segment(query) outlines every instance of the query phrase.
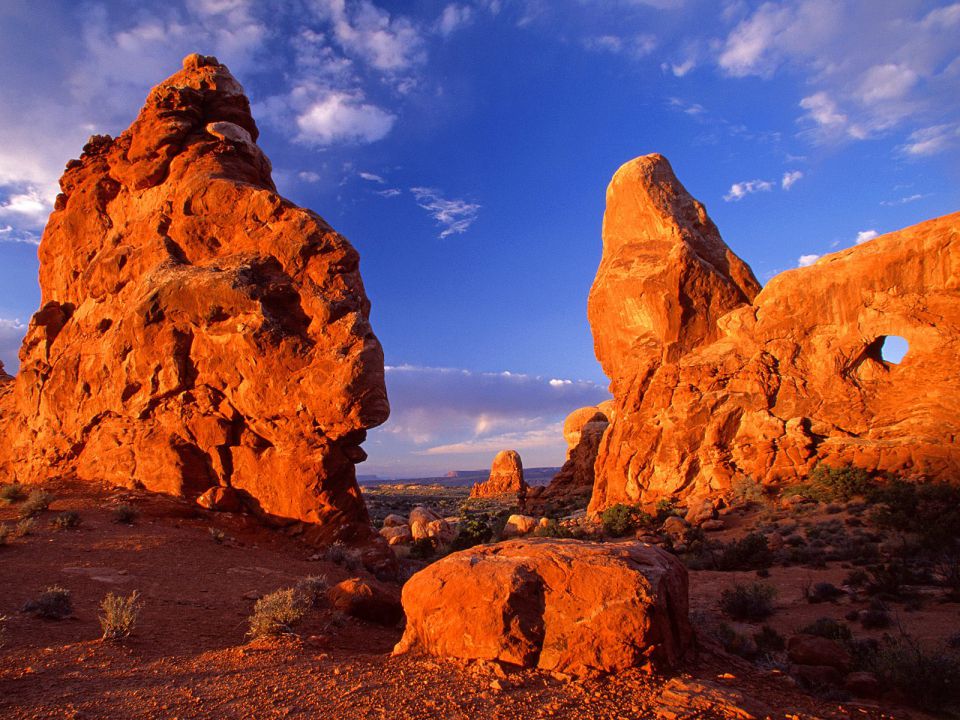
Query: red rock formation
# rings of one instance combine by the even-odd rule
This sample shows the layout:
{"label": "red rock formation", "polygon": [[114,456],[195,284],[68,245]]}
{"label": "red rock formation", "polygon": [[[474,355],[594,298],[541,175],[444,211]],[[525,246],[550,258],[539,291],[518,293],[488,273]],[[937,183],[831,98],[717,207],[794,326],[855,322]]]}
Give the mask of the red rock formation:
{"label": "red rock formation", "polygon": [[388,414],[381,347],[373,333],[355,249],[315,213],[299,208],[276,194],[269,161],[255,143],[258,131],[241,86],[216,59],[192,54],[184,60],[183,69],[153,89],[134,124],[119,137],[95,136],[69,165],[39,248],[42,307],[33,317],[20,353],[21,371],[0,403],[1,467],[27,483],[60,474],[194,497],[215,486],[230,486],[265,513],[317,524],[312,533],[317,540],[367,532],[368,517],[355,480],[354,464],[366,458],[359,446],[368,428],[384,422]]}
{"label": "red rock formation", "polygon": [[470,497],[479,498],[498,497],[508,495],[524,496],[528,488],[523,476],[523,470],[520,456],[515,450],[505,450],[499,452],[495,457],[492,464],[490,474],[487,480],[475,484],[471,489]]}
{"label": "red rock formation", "polygon": [[638,543],[590,543],[570,540],[526,539],[476,547],[447,556],[414,575],[403,587],[402,600],[407,619],[405,632],[394,654],[416,651],[459,658],[491,660],[575,674],[593,671],[611,672],[652,661],[666,668],[678,664],[693,638],[688,618],[687,571],[679,560],[661,549]]}
{"label": "red rock formation", "polygon": [[564,437],[568,445],[567,457],[565,463],[547,486],[532,488],[527,509],[539,512],[551,505],[555,506],[564,505],[584,507],[590,499],[595,478],[594,467],[602,436],[609,424],[607,416],[598,406],[588,406],[574,411],[566,418],[563,428]]}
{"label": "red rock formation", "polygon": [[[619,169],[608,188],[603,257],[587,306],[598,357],[610,378],[616,406],[615,419],[600,445],[591,511],[619,502],[652,501],[663,495],[696,496],[725,492],[734,476],[744,474],[766,483],[796,481],[820,462],[954,480],[960,470],[960,450],[954,441],[960,431],[960,379],[954,359],[960,349],[960,213],[933,220],[825,257],[812,266],[781,273],[760,292],[749,268],[726,247],[702,206],[685,191],[662,155],[637,158]],[[904,336],[911,349],[900,365],[882,361],[879,350],[885,335]]]}

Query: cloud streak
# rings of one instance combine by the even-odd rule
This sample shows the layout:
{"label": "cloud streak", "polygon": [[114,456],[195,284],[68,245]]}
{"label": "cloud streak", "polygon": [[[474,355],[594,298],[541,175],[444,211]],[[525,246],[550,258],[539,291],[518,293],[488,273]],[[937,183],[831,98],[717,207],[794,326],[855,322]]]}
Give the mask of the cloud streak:
{"label": "cloud streak", "polygon": [[443,197],[437,189],[425,187],[410,187],[418,205],[429,213],[442,228],[439,237],[443,239],[452,235],[465,233],[478,217],[481,205],[461,199],[448,199]]}

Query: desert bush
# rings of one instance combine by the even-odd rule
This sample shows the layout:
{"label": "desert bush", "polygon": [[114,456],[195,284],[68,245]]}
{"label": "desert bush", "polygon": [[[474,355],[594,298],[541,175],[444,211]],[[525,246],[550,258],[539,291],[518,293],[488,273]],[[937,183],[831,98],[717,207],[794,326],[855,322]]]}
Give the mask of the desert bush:
{"label": "desert bush", "polygon": [[80,514],[75,511],[66,511],[56,515],[51,521],[51,525],[58,530],[69,529],[73,529],[77,527],[81,524]]}
{"label": "desert bush", "polygon": [[50,504],[54,500],[53,495],[41,490],[33,490],[21,506],[19,512],[19,518],[24,518],[35,517],[48,509]]}
{"label": "desert bush", "polygon": [[431,558],[436,554],[436,546],[433,538],[427,537],[412,540],[410,547],[409,557],[423,560]]}
{"label": "desert bush", "polygon": [[758,650],[762,654],[769,655],[778,652],[782,652],[786,647],[786,642],[784,637],[769,625],[764,625],[758,633],[754,634],[753,638]]}
{"label": "desert bush", "polygon": [[682,514],[678,506],[676,498],[663,498],[656,503],[655,508],[655,515],[652,520],[646,523],[639,524],[653,524],[658,527],[662,525],[666,519],[672,516],[681,516]]}
{"label": "desert bush", "polygon": [[753,583],[749,585],[736,584],[733,588],[722,590],[719,604],[722,612],[732,619],[742,621],[755,622],[765,619],[774,613],[774,606],[773,601],[777,593],[773,586]]}
{"label": "desert bush", "polygon": [[135,628],[142,606],[138,590],[126,597],[109,593],[101,602],[99,620],[103,632],[102,639],[118,641],[129,636]]}
{"label": "desert bush", "polygon": [[0,545],[6,545],[8,541],[11,536],[15,536],[15,532],[8,524],[4,523],[0,523]]}
{"label": "desert bush", "polygon": [[831,583],[827,582],[819,582],[804,587],[804,597],[809,603],[816,604],[824,602],[831,602],[844,594],[844,592]]}
{"label": "desert bush", "polygon": [[938,551],[956,546],[960,536],[960,487],[944,483],[911,483],[896,478],[878,489],[872,494],[872,499],[879,505],[873,513],[873,521],[883,527],[916,534],[921,545],[926,549]]}
{"label": "desert bush", "polygon": [[642,525],[649,525],[652,521],[651,516],[639,508],[634,506],[618,503],[602,511],[600,518],[604,533],[613,537],[621,537],[630,533]]}
{"label": "desert bush", "polygon": [[750,661],[756,660],[759,652],[756,644],[754,640],[748,636],[735,630],[735,629],[724,623],[717,630],[717,639],[723,647],[726,652],[736,655]]}
{"label": "desert bush", "polygon": [[832,467],[821,463],[817,465],[811,473],[806,482],[802,484],[802,494],[812,499],[823,502],[848,501],[855,497],[869,495],[874,487],[866,470],[849,465],[838,467]]}
{"label": "desert bush", "polygon": [[766,493],[761,483],[750,476],[738,476],[733,479],[731,485],[731,490],[733,503],[737,505],[751,505],[755,504],[760,505],[765,503],[767,499]]}
{"label": "desert bush", "polygon": [[24,500],[27,496],[27,492],[20,483],[15,482],[0,487],[0,501],[8,504],[12,504]]}
{"label": "desert bush", "polygon": [[266,636],[274,636],[292,632],[292,627],[302,620],[308,608],[303,597],[291,588],[276,591],[261,598],[256,602],[253,612],[249,619],[249,628],[247,635],[254,638]]}
{"label": "desert bush", "polygon": [[17,537],[24,537],[31,534],[36,524],[35,518],[27,517],[18,521],[15,527],[14,534]]}
{"label": "desert bush", "polygon": [[70,591],[62,587],[55,585],[46,588],[39,597],[25,604],[22,611],[46,619],[62,619],[68,617],[72,614],[72,599]]}
{"label": "desert bush", "polygon": [[900,690],[909,701],[925,710],[937,712],[960,710],[960,652],[948,645],[927,651],[913,638],[905,634],[895,637],[886,636],[880,643],[863,647],[856,657],[861,668],[876,674],[884,685]]}
{"label": "desert bush", "polygon": [[208,532],[214,542],[218,544],[223,544],[226,538],[226,535],[223,530],[213,527],[208,527]]}
{"label": "desert bush", "polygon": [[889,627],[892,623],[888,610],[885,604],[876,597],[871,602],[869,608],[859,614],[859,619],[861,624],[864,629],[880,629]]}
{"label": "desert bush", "polygon": [[294,590],[300,597],[303,603],[308,607],[317,607],[321,605],[325,599],[327,591],[329,587],[329,581],[325,575],[319,575],[317,576],[308,576],[302,579],[294,586]]}
{"label": "desert bush", "polygon": [[129,504],[124,503],[116,506],[112,512],[113,518],[115,522],[126,524],[132,524],[139,514],[138,510],[133,506]]}
{"label": "desert bush", "polygon": [[455,551],[463,550],[481,544],[489,542],[493,535],[493,530],[485,520],[478,518],[474,518],[462,517],[458,525],[458,532],[451,544],[451,549]]}
{"label": "desert bush", "polygon": [[813,635],[833,640],[844,641],[848,640],[852,637],[850,629],[845,623],[826,617],[821,617],[812,623],[802,628],[800,632],[804,634]]}
{"label": "desert bush", "polygon": [[866,571],[859,569],[855,570],[851,570],[845,577],[844,584],[857,588],[866,586],[870,580],[870,576]]}
{"label": "desert bush", "polygon": [[773,560],[773,555],[768,546],[766,536],[761,533],[751,533],[726,545],[717,559],[717,570],[750,570],[762,568],[769,568]]}

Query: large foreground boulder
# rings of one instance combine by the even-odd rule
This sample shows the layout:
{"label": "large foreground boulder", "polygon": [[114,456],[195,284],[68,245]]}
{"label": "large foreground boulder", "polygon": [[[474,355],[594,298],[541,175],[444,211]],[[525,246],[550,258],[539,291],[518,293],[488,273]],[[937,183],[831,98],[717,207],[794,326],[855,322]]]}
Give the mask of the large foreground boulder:
{"label": "large foreground boulder", "polygon": [[447,556],[414,575],[403,588],[402,601],[407,620],[405,632],[394,653],[416,651],[440,656],[501,661],[512,664],[574,674],[596,671],[611,672],[652,662],[664,667],[674,666],[681,660],[693,637],[688,618],[687,570],[675,557],[655,547],[638,543],[606,544],[554,539],[527,539],[476,547]]}
{"label": "large foreground boulder", "polygon": [[[663,156],[648,154],[619,168],[609,186],[603,226],[603,255],[587,304],[596,353],[610,381],[616,411],[599,447],[591,511],[619,503],[651,502],[670,494],[690,501],[728,491],[734,477],[746,475],[766,483],[792,482],[805,477],[817,463],[858,465],[872,471],[890,471],[918,477],[952,480],[960,476],[960,365],[955,362],[960,346],[960,213],[933,220],[824,257],[813,265],[780,273],[761,290],[749,267],[726,246],[702,204],[688,194]],[[892,335],[905,337],[910,350],[900,364],[886,362],[880,354],[884,339]]]}
{"label": "large foreground boulder", "polygon": [[357,251],[316,214],[277,195],[268,159],[256,144],[258,131],[241,85],[215,58],[191,55],[180,70],[151,91],[135,123],[118,137],[94,136],[61,177],[61,190],[39,246],[42,305],[32,319],[20,352],[21,368],[15,380],[0,378],[0,472],[28,483],[62,475],[196,498],[215,486],[232,488],[250,506],[265,514],[314,523],[309,533],[317,540],[347,539],[370,532],[367,513],[355,479],[355,463],[362,461],[365,432],[388,417],[382,350],[368,322],[370,306],[361,281]]}

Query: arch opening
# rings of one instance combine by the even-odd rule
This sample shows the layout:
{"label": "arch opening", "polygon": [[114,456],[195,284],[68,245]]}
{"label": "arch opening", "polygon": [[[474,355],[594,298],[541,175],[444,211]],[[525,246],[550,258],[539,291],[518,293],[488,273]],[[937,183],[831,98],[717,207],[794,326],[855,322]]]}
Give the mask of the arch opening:
{"label": "arch opening", "polygon": [[890,335],[878,338],[880,347],[879,348],[881,359],[886,363],[895,365],[901,363],[909,349],[909,343],[904,337],[895,335]]}

